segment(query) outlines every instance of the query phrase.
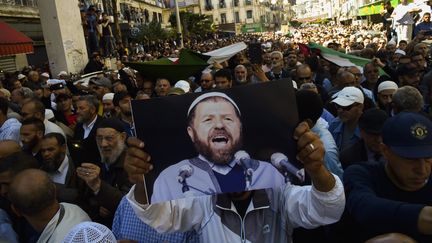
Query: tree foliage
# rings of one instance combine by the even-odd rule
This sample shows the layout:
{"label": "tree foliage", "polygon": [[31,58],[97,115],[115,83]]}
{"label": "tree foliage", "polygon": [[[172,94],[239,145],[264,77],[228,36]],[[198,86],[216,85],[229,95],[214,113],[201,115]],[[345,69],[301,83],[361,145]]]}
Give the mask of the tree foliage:
{"label": "tree foliage", "polygon": [[[205,37],[209,33],[214,32],[213,24],[209,16],[200,14],[196,14],[187,12],[180,12],[180,17],[182,25],[182,32],[183,36],[188,37]],[[169,19],[172,27],[176,28],[177,24],[176,15],[172,14]]]}
{"label": "tree foliage", "polygon": [[143,24],[139,26],[139,30],[135,39],[138,41],[144,42],[151,41],[155,41],[164,40],[169,38],[172,37],[172,33],[162,28],[160,23],[155,21],[153,21],[147,24]]}

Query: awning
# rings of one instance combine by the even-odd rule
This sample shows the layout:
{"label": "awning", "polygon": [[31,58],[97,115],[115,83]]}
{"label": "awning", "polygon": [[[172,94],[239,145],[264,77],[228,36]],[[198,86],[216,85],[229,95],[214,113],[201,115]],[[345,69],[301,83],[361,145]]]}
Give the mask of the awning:
{"label": "awning", "polygon": [[33,53],[34,49],[33,48],[33,40],[28,37],[22,33],[14,29],[10,26],[5,23],[0,21],[0,56],[9,56],[17,54],[22,54]]}

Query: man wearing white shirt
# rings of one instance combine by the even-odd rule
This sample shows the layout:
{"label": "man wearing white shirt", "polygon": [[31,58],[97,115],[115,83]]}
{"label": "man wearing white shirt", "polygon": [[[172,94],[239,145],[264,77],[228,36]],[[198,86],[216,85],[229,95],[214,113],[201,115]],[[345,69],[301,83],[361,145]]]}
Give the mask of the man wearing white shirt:
{"label": "man wearing white shirt", "polygon": [[391,16],[394,18],[396,32],[398,41],[405,40],[409,42],[412,39],[413,25],[415,22],[413,16],[413,14],[421,11],[421,9],[417,7],[414,3],[410,3],[409,4],[407,0],[401,0],[399,5],[395,8]]}

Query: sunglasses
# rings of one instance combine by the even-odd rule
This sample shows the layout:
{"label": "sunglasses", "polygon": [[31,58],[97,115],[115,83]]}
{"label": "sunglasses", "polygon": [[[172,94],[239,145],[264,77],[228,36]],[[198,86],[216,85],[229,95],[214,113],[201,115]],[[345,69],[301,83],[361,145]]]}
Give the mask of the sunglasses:
{"label": "sunglasses", "polygon": [[340,110],[348,111],[352,109],[352,108],[356,106],[356,104],[353,104],[349,106],[341,106],[337,104],[335,104],[335,106],[337,110],[342,109]]}

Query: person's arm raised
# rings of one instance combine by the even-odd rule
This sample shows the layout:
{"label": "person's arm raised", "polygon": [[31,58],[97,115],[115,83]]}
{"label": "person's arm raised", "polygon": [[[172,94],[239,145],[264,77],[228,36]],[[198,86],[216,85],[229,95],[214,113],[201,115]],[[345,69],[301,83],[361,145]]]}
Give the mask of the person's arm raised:
{"label": "person's arm raised", "polygon": [[144,147],[144,142],[134,137],[130,137],[127,141],[128,147],[124,164],[124,168],[128,175],[129,181],[135,185],[134,195],[137,202],[141,204],[148,204],[146,193],[144,185],[144,175],[150,172],[153,168],[153,166],[150,162],[151,158],[150,155],[143,151]]}
{"label": "person's arm raised", "polygon": [[297,127],[294,132],[294,137],[297,141],[298,154],[297,155],[298,160],[302,162],[305,170],[310,176],[314,186],[318,191],[325,192],[329,192],[334,188],[335,184],[335,179],[333,175],[325,168],[324,161],[324,156],[325,150],[322,142],[317,135],[310,130],[310,127],[307,122],[301,122]]}

